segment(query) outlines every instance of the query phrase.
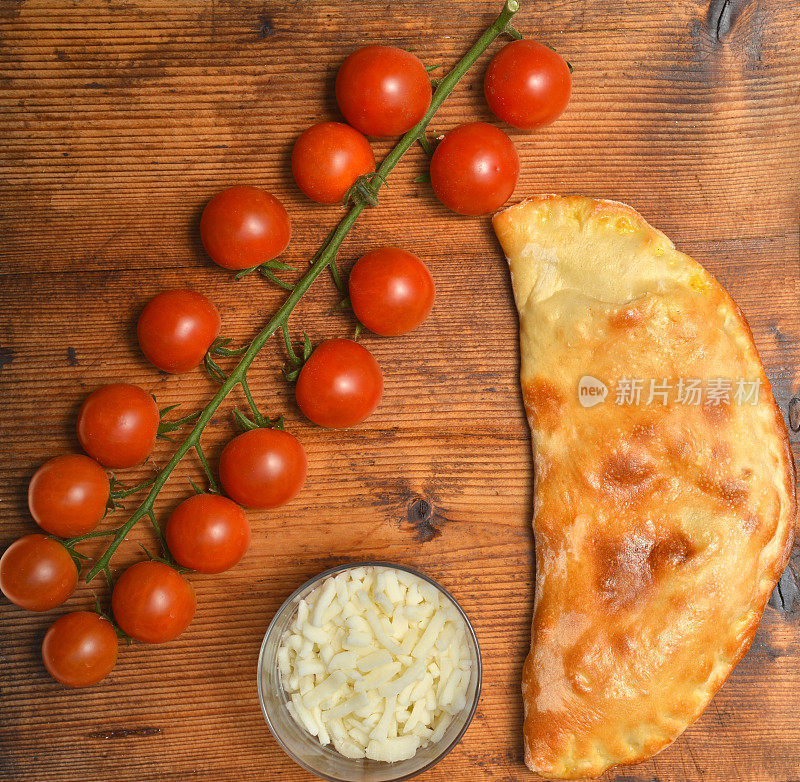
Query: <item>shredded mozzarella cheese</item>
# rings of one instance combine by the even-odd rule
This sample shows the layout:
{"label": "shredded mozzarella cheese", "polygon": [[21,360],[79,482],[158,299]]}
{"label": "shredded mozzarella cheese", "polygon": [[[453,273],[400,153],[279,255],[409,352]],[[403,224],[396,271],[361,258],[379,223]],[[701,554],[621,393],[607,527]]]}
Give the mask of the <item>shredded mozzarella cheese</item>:
{"label": "shredded mozzarella cheese", "polygon": [[278,665],[283,687],[289,699],[287,707],[294,720],[324,745],[330,744],[345,757],[395,762],[413,757],[418,749],[441,739],[454,716],[465,708],[472,667],[465,623],[457,609],[431,585],[413,574],[384,567],[357,567],[327,579],[298,604],[297,614],[278,651]]}

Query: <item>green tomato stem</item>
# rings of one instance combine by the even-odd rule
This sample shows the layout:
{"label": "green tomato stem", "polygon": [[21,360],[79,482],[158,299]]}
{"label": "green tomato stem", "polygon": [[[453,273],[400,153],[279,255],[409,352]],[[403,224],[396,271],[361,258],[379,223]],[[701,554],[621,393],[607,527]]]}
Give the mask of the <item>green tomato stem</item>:
{"label": "green tomato stem", "polygon": [[112,489],[110,492],[111,499],[116,500],[124,499],[139,492],[145,488],[149,487],[155,482],[155,477],[143,482],[135,486],[130,488]]}
{"label": "green tomato stem", "polygon": [[249,387],[246,375],[244,375],[241,381],[241,385],[253,415],[255,423],[259,426],[264,425],[264,419],[256,404]]}
{"label": "green tomato stem", "polygon": [[78,543],[90,539],[115,535],[118,533],[118,527],[106,530],[89,532],[66,540],[61,541],[66,548],[71,549]]}
{"label": "green tomato stem", "polygon": [[216,480],[207,460],[198,436],[198,440],[194,445],[195,450],[200,461],[209,483],[209,491],[219,494],[220,490]]}
{"label": "green tomato stem", "polygon": [[[250,365],[269,339],[287,323],[295,307],[323,270],[329,267],[333,270],[339,248],[353,225],[367,204],[360,199],[355,201],[315,255],[309,269],[300,279],[265,327],[252,341],[237,365],[227,376],[215,395],[201,412],[191,432],[156,477],[148,494],[126,523],[122,525],[104,553],[87,574],[85,581],[89,582],[101,571],[107,572],[111,557],[139,520],[153,513],[156,498],[178,464],[192,448],[196,449],[213,489],[216,484],[200,445],[201,435],[216,411],[236,385],[242,384]],[[519,8],[519,0],[506,0],[503,10],[454,68],[439,82],[427,111],[421,120],[407,132],[387,155],[366,187],[377,199],[377,192],[407,150],[422,137],[433,116],[464,75],[496,38],[507,30],[510,21]]]}

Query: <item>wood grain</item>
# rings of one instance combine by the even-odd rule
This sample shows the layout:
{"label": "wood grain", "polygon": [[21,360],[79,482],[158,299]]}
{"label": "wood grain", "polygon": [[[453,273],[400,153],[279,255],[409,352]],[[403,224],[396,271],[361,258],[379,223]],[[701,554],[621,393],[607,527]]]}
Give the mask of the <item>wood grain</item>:
{"label": "wood grain", "polygon": [[[278,511],[250,514],[255,539],[246,560],[227,575],[193,578],[200,600],[197,618],[183,638],[162,647],[130,646],[103,686],[67,693],[48,678],[39,661],[40,639],[55,614],[93,602],[88,586],[52,615],[32,615],[0,604],[0,780],[309,780],[281,751],[263,723],[254,684],[259,642],[275,609],[302,580],[337,562],[375,557],[417,565],[451,589],[474,621],[484,653],[484,690],[478,713],[464,741],[425,780],[523,780],[519,672],[527,646],[532,595],[531,474],[528,435],[517,388],[517,333],[505,266],[486,220],[460,219],[439,206],[426,186],[411,181],[425,168],[421,150],[413,150],[396,170],[378,208],[362,217],[341,251],[345,266],[377,243],[398,243],[428,260],[437,284],[437,306],[424,328],[402,339],[363,338],[384,368],[387,389],[379,410],[366,424],[349,432],[331,433],[305,424],[280,373],[280,346],[270,343],[253,368],[251,385],[269,413],[283,412],[309,453],[309,481],[298,499]],[[145,299],[167,286],[189,285],[210,295],[220,308],[226,336],[249,339],[283,296],[256,278],[235,284],[203,255],[197,236],[198,213],[212,193],[237,181],[258,184],[279,195],[292,215],[294,238],[285,260],[300,266],[311,256],[339,212],[307,203],[293,183],[286,160],[294,138],[314,120],[337,117],[331,86],[337,64],[359,44],[386,41],[412,49],[427,63],[452,65],[498,11],[498,0],[293,2],[157,0],[0,1],[0,426],[0,547],[33,528],[24,503],[27,481],[39,462],[76,447],[73,416],[87,390],[124,377],[154,392],[162,405],[181,401],[188,411],[205,404],[214,386],[197,372],[180,378],[161,376],[144,362],[135,345],[133,322]],[[626,201],[718,276],[748,317],[783,413],[798,391],[800,269],[798,261],[800,10],[785,0],[689,2],[685,0],[525,1],[516,23],[524,33],[552,44],[575,65],[573,100],[561,120],[536,134],[512,133],[524,166],[515,198],[538,192],[576,192]],[[800,555],[796,549],[750,652],[695,726],[651,762],[607,774],[609,780],[796,782],[800,777]],[[315,339],[348,333],[353,323],[330,309],[337,299],[328,280],[320,280],[292,320]],[[440,132],[470,118],[492,120],[481,98],[482,65],[472,71],[433,122]],[[188,461],[171,480],[158,507],[163,518],[184,495],[197,466]],[[206,435],[212,457],[233,431],[228,406]],[[151,540],[147,529],[136,530],[116,562],[119,567],[138,558],[136,540]],[[160,443],[152,465],[164,464],[170,447]]]}

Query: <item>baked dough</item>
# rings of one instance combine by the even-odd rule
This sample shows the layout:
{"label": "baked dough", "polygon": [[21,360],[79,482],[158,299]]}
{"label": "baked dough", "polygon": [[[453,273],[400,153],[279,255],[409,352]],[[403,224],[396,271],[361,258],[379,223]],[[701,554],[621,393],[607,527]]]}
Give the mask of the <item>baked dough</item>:
{"label": "baked dough", "polygon": [[[509,262],[520,325],[522,392],[534,443],[536,572],[532,643],[522,674],[525,763],[546,778],[572,779],[597,776],[613,765],[639,762],[662,750],[695,721],[749,647],[767,601],[788,559],[796,514],[793,467],[786,431],[742,313],[713,276],[625,204],[580,197],[540,196],[499,212],[492,223]],[[695,380],[702,393],[700,404],[690,404],[686,385]]]}

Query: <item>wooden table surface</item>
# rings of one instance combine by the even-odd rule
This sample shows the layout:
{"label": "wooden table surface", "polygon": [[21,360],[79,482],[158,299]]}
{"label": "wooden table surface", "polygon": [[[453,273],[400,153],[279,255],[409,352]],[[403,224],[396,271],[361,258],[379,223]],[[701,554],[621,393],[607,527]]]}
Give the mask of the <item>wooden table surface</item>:
{"label": "wooden table surface", "polygon": [[[379,409],[365,424],[345,432],[325,431],[305,423],[280,372],[281,346],[269,344],[249,375],[257,397],[271,414],[283,413],[309,454],[309,481],[298,499],[277,511],[252,513],[253,546],[242,564],[226,575],[191,578],[200,599],[196,619],[180,640],[159,647],[125,646],[116,669],[101,686],[70,692],[50,681],[39,660],[40,639],[55,615],[109,599],[101,580],[82,586],[67,605],[47,615],[28,614],[2,600],[0,611],[0,780],[309,780],[283,753],[261,717],[254,680],[258,647],[271,615],[296,586],[333,563],[379,557],[420,567],[452,590],[473,620],[483,649],[484,685],[479,711],[463,742],[424,780],[523,780],[519,676],[528,641],[532,600],[531,467],[528,433],[517,388],[518,336],[506,267],[487,219],[464,219],[447,212],[414,177],[424,170],[423,153],[415,148],[395,171],[379,207],[362,216],[340,253],[345,266],[377,243],[397,243],[423,257],[433,270],[439,296],[432,317],[415,334],[395,339],[361,336],[385,371],[386,391]],[[302,267],[338,217],[338,208],[312,205],[292,182],[287,156],[299,131],[321,119],[337,119],[331,80],[347,53],[370,41],[412,48],[428,64],[452,65],[499,11],[500,0],[243,2],[1,0],[0,5],[0,436],[0,548],[35,528],[25,507],[26,484],[37,465],[55,454],[78,450],[73,426],[78,403],[96,385],[125,378],[155,393],[162,405],[181,402],[187,412],[205,405],[215,386],[199,372],[168,378],[147,365],[136,347],[133,324],[145,300],[164,288],[188,285],[212,297],[222,313],[224,335],[246,342],[282,300],[282,293],[256,277],[237,283],[205,257],[198,239],[198,213],[211,194],[233,183],[259,184],[282,198],[292,216],[294,237],[285,259]],[[542,0],[523,2],[515,23],[524,33],[554,45],[575,65],[573,101],[558,123],[533,135],[512,132],[523,164],[515,198],[540,192],[577,193],[625,200],[718,276],[747,315],[784,416],[798,391],[800,348],[798,209],[800,190],[800,6],[787,0],[638,0]],[[696,725],[660,755],[643,764],[606,775],[615,780],[797,781],[800,777],[800,557],[798,549],[768,608],[753,647]],[[319,280],[291,321],[315,341],[352,332],[350,316],[330,309],[338,299],[327,277]],[[480,94],[484,58],[433,120],[437,132],[472,119],[492,120]],[[190,491],[186,476],[199,471],[190,459],[162,493],[161,519]],[[204,441],[213,458],[233,431],[229,405],[215,419]],[[142,527],[121,550],[117,567],[141,558],[135,540],[153,541]],[[160,442],[150,467],[120,476],[131,480],[166,462],[172,446]]]}

